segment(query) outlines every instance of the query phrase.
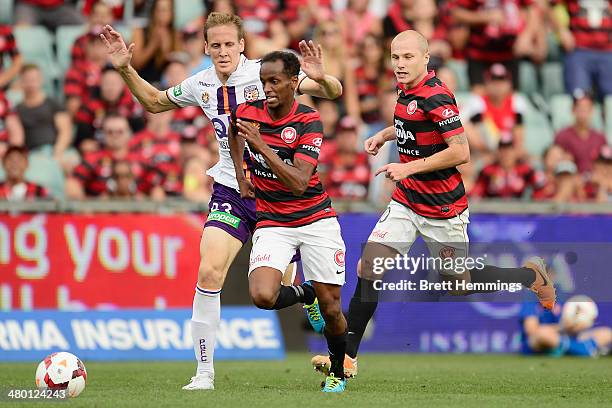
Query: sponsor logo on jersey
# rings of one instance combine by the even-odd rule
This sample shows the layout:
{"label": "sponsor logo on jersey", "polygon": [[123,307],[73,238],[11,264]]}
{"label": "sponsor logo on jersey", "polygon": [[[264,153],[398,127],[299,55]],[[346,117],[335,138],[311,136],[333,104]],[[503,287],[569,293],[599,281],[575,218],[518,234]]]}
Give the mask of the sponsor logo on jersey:
{"label": "sponsor logo on jersey", "polygon": [[206,83],[202,81],[200,81],[197,83],[201,86],[206,87],[214,87],[215,85],[210,83]]}
{"label": "sponsor logo on jersey", "polygon": [[439,122],[438,123],[439,126],[442,127],[452,123],[460,120],[460,118],[457,114],[457,116],[454,116]]}
{"label": "sponsor logo on jersey", "polygon": [[448,108],[442,112],[442,116],[445,118],[448,118],[455,115],[455,113],[452,109]]}
{"label": "sponsor logo on jersey", "polygon": [[338,266],[343,267],[345,266],[345,254],[344,250],[340,249],[335,252],[334,257],[335,262]]}
{"label": "sponsor logo on jersey", "polygon": [[210,97],[209,93],[205,91],[205,92],[202,93],[201,98],[202,101],[205,106],[207,106],[209,105]]}
{"label": "sponsor logo on jersey", "polygon": [[250,265],[252,265],[256,263],[265,262],[269,262],[271,257],[271,255],[269,254],[259,254],[250,260]]}
{"label": "sponsor logo on jersey", "polygon": [[417,102],[415,99],[408,104],[406,109],[408,114],[412,114],[416,112],[418,105],[417,107]]}
{"label": "sponsor logo on jersey", "polygon": [[282,130],[281,134],[281,138],[285,143],[290,144],[294,142],[297,138],[297,131],[292,127],[287,127]]}
{"label": "sponsor logo on jersey", "polygon": [[181,95],[182,95],[182,89],[181,84],[177,85],[173,88],[173,94],[176,98],[177,97]]}
{"label": "sponsor logo on jersey", "polygon": [[313,144],[318,147],[321,147],[323,139],[321,138],[314,138],[313,140]]}
{"label": "sponsor logo on jersey", "polygon": [[244,97],[246,101],[251,102],[259,99],[259,91],[256,85],[249,85],[244,88]]}

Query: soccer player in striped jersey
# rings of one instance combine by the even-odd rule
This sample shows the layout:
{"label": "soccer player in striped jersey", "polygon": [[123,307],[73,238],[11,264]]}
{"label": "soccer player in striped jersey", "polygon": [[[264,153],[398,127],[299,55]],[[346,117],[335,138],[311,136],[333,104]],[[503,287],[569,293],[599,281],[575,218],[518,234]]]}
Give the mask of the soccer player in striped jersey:
{"label": "soccer player in striped jersey", "polygon": [[[249,267],[249,291],[255,305],[265,309],[281,309],[302,301],[295,288],[280,285],[280,277],[298,248],[301,253],[305,279],[314,287],[326,325],[325,334],[329,350],[330,370],[323,388],[323,392],[343,392],[345,387],[343,364],[346,346],[346,322],[340,305],[340,290],[345,280],[345,248],[336,214],[316,172],[316,168],[323,136],[323,127],[318,112],[297,102],[294,95],[299,82],[300,63],[296,56],[289,52],[277,51],[263,56],[260,74],[266,99],[262,101],[248,102],[237,107],[232,117],[230,144],[237,179],[243,196],[251,193],[253,188],[256,199],[257,221]],[[243,160],[242,147],[239,142],[242,137],[248,142],[253,162],[252,185],[241,170]]]}
{"label": "soccer player in striped jersey", "polygon": [[[134,43],[127,47],[120,34],[107,24],[101,36],[107,47],[111,61],[121,75],[133,94],[149,112],[155,113],[187,106],[199,106],[214,125],[219,146],[220,161],[207,172],[214,179],[213,194],[209,206],[211,211],[205,225],[200,244],[201,259],[193,305],[192,326],[192,336],[197,364],[196,376],[182,389],[189,390],[214,389],[214,372],[213,359],[216,336],[220,321],[220,293],[228,270],[235,257],[254,229],[255,219],[255,204],[253,199],[240,197],[228,143],[228,128],[231,109],[246,101],[253,101],[265,98],[259,77],[260,61],[249,60],[242,54],[245,46],[242,20],[237,16],[213,12],[207,16],[204,28],[205,50],[212,60],[214,66],[197,73],[171,89],[160,91],[141,78],[130,64]],[[314,96],[333,99],[341,95],[342,87],[338,80],[324,73],[321,47],[309,42],[301,41],[300,48],[303,58],[301,75],[296,91]],[[317,318],[318,308],[314,302],[307,310]],[[313,288],[305,287],[296,287],[302,296]],[[286,282],[291,285],[291,278]]]}
{"label": "soccer player in striped jersey", "polygon": [[[356,358],[360,342],[368,322],[376,310],[379,294],[374,287],[374,281],[382,278],[382,274],[374,274],[373,262],[375,258],[394,258],[407,253],[418,236],[422,236],[428,247],[431,257],[465,259],[468,254],[467,225],[469,221],[468,204],[461,176],[456,167],[469,161],[470,154],[467,139],[460,121],[458,109],[453,95],[427,66],[429,59],[427,40],[416,31],[408,30],[397,35],[391,43],[391,58],[398,85],[398,98],[395,109],[394,125],[384,129],[365,141],[365,151],[374,156],[387,141],[396,140],[401,162],[388,164],[378,170],[377,175],[382,173],[397,184],[390,203],[371,233],[358,264],[358,282],[349,306],[348,321],[347,354],[345,361],[345,373],[350,376],[357,373]],[[443,269],[438,271],[446,282],[460,281],[478,283],[519,283],[535,292],[543,307],[550,309],[554,306],[556,296],[552,280],[548,277],[544,261],[540,258],[532,258],[521,268],[502,268],[486,265],[481,269],[463,270]],[[328,370],[329,362],[325,356],[315,356],[312,361],[314,366],[324,372]],[[449,294],[464,295],[478,292],[454,290]]]}

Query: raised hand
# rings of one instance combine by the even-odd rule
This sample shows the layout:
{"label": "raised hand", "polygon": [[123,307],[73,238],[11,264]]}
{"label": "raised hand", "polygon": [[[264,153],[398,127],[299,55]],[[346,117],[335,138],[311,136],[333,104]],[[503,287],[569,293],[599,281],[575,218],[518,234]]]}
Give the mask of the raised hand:
{"label": "raised hand", "polygon": [[378,133],[373,136],[365,140],[364,144],[364,148],[367,153],[373,156],[377,155],[377,154],[379,150],[384,144],[385,143],[381,136]]}
{"label": "raised hand", "polygon": [[323,54],[321,45],[315,44],[312,40],[308,41],[303,40],[299,42],[299,47],[302,59],[301,69],[308,77],[315,81],[320,81],[325,78],[325,74],[323,66]]}
{"label": "raised hand", "polygon": [[128,67],[132,58],[135,45],[132,43],[127,47],[120,33],[114,30],[112,26],[107,25],[103,27],[103,31],[100,35],[101,40],[105,43],[112,64],[116,69]]}

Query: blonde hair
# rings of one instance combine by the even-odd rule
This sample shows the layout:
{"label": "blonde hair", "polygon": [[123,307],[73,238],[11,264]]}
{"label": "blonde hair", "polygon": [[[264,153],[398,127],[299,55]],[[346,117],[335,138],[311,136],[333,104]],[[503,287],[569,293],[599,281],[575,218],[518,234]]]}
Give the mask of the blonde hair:
{"label": "blonde hair", "polygon": [[217,12],[211,12],[208,16],[204,25],[204,37],[205,41],[208,41],[207,34],[209,29],[217,26],[228,25],[232,25],[236,27],[238,31],[238,38],[239,40],[244,38],[244,31],[242,19],[236,15]]}

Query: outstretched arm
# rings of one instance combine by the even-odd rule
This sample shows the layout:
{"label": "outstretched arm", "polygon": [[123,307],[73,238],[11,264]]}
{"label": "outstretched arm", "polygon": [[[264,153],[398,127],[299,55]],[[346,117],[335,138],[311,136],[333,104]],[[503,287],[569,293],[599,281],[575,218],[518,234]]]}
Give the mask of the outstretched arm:
{"label": "outstretched arm", "polygon": [[339,80],[333,76],[324,73],[323,62],[322,49],[319,44],[315,44],[312,40],[308,42],[303,40],[299,44],[300,51],[302,56],[302,62],[301,66],[302,70],[307,76],[300,81],[296,92],[326,99],[336,99],[342,95],[342,86]]}
{"label": "outstretched arm", "polygon": [[117,70],[132,93],[140,102],[146,110],[152,113],[157,113],[177,108],[178,106],[170,101],[165,91],[161,91],[157,89],[140,77],[136,70],[130,64],[135,46],[133,42],[127,47],[120,33],[113,29],[110,25],[106,25],[100,37],[106,46],[112,63]]}

